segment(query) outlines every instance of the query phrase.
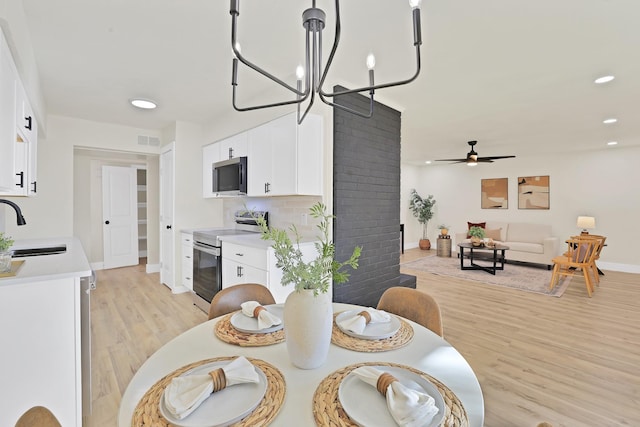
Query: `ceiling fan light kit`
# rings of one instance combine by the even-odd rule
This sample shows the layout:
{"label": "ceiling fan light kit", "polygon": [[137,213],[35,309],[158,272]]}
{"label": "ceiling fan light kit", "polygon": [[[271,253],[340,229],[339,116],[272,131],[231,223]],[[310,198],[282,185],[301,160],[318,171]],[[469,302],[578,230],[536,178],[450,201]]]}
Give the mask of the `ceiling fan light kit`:
{"label": "ceiling fan light kit", "polygon": [[[296,71],[296,88],[290,85],[246,59],[241,53],[237,40],[237,31],[240,0],[230,0],[230,13],[232,17],[231,44],[234,56],[232,60],[232,102],[234,109],[240,112],[296,104],[298,124],[302,123],[314,102],[316,93],[321,101],[330,106],[341,109],[365,118],[372,118],[374,103],[374,90],[407,84],[413,81],[418,77],[421,68],[420,47],[422,43],[420,13],[420,0],[409,0],[409,4],[412,9],[413,31],[416,62],[416,69],[413,75],[407,79],[390,83],[376,84],[374,77],[375,58],[373,54],[369,54],[366,61],[369,77],[369,86],[348,90],[333,92],[325,92],[323,86],[338,46],[341,32],[341,26],[339,0],[335,0],[335,33],[333,46],[326,63],[322,65],[322,31],[325,26],[326,15],[324,11],[316,7],[316,0],[312,0],[312,6],[304,11],[302,15],[302,24],[306,32],[304,66],[299,65]],[[238,82],[238,68],[239,62],[259,73],[288,90],[294,95],[295,99],[248,107],[241,107],[237,106],[236,93]],[[369,112],[361,112],[329,100],[336,96],[369,91]],[[308,100],[308,104],[302,115],[300,106]]]}
{"label": "ceiling fan light kit", "polygon": [[511,158],[515,158],[515,155],[497,156],[493,156],[479,157],[477,152],[474,149],[474,147],[477,143],[477,141],[468,141],[468,144],[471,148],[470,152],[467,154],[466,158],[450,159],[440,159],[435,161],[443,161],[457,163],[465,163],[469,166],[475,166],[479,163],[490,163],[494,162],[494,160]]}

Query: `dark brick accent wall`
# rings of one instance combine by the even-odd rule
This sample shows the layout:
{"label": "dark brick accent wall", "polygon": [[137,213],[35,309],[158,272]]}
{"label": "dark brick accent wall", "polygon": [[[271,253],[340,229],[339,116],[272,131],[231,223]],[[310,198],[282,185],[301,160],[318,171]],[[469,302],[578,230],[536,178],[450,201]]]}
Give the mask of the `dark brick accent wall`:
{"label": "dark brick accent wall", "polygon": [[[333,175],[334,213],[336,217],[333,236],[336,247],[336,259],[341,260],[348,258],[356,244],[363,247],[358,269],[351,272],[350,280],[344,284],[334,284],[334,301],[375,307],[384,290],[393,286],[415,287],[415,277],[402,277],[399,270],[400,240],[400,156],[401,113],[382,104],[375,103],[373,118],[366,119],[334,107],[334,144]],[[336,96],[336,103],[361,111],[368,111],[369,100],[361,94]]]}

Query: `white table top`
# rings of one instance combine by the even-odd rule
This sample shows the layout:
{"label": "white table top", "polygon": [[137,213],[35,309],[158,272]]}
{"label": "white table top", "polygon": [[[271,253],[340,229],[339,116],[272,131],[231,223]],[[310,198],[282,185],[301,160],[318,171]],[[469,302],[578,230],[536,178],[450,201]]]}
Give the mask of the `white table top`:
{"label": "white table top", "polygon": [[[443,339],[429,330],[413,322],[409,321],[414,330],[413,340],[405,347],[389,351],[369,353],[353,351],[331,344],[328,359],[321,367],[311,370],[303,370],[295,367],[289,362],[285,343],[259,347],[241,347],[223,342],[214,335],[214,324],[219,318],[204,323],[185,332],[162,347],[145,362],[131,380],[121,400],[118,421],[118,427],[130,427],[133,413],[139,401],[149,388],[166,375],[183,366],[201,360],[216,357],[241,355],[261,359],[277,367],[284,374],[287,390],[283,406],[271,425],[289,427],[294,419],[297,425],[315,426],[312,409],[313,395],[318,384],[329,374],[347,365],[364,362],[391,362],[411,366],[432,376],[448,386],[459,398],[467,412],[471,427],[482,427],[484,420],[484,404],[481,388],[473,371],[462,355]],[[352,309],[358,306],[334,303],[334,313]]]}

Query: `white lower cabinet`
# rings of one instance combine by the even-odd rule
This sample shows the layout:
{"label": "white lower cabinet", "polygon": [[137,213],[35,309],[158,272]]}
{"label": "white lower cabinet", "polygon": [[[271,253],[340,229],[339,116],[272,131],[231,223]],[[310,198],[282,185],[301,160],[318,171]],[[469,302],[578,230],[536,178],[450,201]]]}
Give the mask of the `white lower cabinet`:
{"label": "white lower cabinet", "polygon": [[[82,426],[82,407],[80,277],[37,281],[16,285],[0,286],[0,340],[2,347],[0,354],[0,419],[3,426],[13,426],[22,413],[31,407],[38,405],[44,406],[53,412],[63,426]],[[33,262],[32,257],[25,262]]]}
{"label": "white lower cabinet", "polygon": [[181,235],[181,257],[182,261],[181,265],[182,269],[181,276],[181,284],[189,290],[193,291],[193,234],[184,232]]}
{"label": "white lower cabinet", "polygon": [[[294,289],[293,283],[286,286],[281,286],[282,270],[276,267],[276,260],[273,248],[252,246],[222,241],[222,288],[226,288],[243,283],[258,283],[268,287],[277,303],[284,303],[287,297]],[[313,258],[316,253],[313,241],[299,245],[306,261]]]}

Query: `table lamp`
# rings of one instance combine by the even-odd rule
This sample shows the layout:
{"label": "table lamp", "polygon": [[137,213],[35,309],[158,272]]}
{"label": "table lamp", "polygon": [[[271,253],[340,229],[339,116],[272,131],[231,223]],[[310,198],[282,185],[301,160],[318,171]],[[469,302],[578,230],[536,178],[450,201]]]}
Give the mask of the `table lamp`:
{"label": "table lamp", "polygon": [[591,229],[595,228],[595,218],[593,217],[583,216],[579,216],[577,219],[577,227],[582,228],[582,230],[581,234],[589,234],[587,229]]}

